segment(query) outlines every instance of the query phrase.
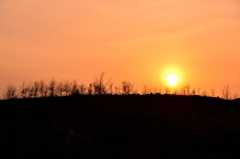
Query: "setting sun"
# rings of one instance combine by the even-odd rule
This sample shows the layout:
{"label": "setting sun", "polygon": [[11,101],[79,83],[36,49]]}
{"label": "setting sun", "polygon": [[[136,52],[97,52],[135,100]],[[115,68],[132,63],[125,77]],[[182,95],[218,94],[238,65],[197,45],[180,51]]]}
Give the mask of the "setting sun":
{"label": "setting sun", "polygon": [[167,81],[169,85],[173,86],[177,84],[178,82],[178,78],[175,74],[171,74],[167,76]]}

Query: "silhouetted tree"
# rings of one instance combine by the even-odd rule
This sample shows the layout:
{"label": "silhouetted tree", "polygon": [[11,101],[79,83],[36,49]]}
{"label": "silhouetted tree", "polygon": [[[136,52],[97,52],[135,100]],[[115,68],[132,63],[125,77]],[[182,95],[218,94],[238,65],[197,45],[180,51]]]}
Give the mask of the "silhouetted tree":
{"label": "silhouetted tree", "polygon": [[215,90],[212,88],[210,89],[212,97],[216,96],[215,95]]}
{"label": "silhouetted tree", "polygon": [[115,94],[118,95],[120,94],[121,90],[121,88],[117,86],[114,87],[115,90]]}
{"label": "silhouetted tree", "polygon": [[158,87],[155,87],[152,89],[152,93],[155,94],[156,94],[158,89],[156,88]]}
{"label": "silhouetted tree", "polygon": [[88,95],[92,95],[93,91],[93,85],[91,84],[89,84],[88,91]]}
{"label": "silhouetted tree", "polygon": [[199,86],[197,89],[197,94],[200,95],[201,88]]}
{"label": "silhouetted tree", "polygon": [[195,95],[196,94],[196,90],[194,88],[192,91],[192,95]]}
{"label": "silhouetted tree", "polygon": [[44,80],[40,80],[39,85],[39,92],[43,98],[44,94],[45,82]]}
{"label": "silhouetted tree", "polygon": [[224,86],[224,88],[222,90],[222,94],[224,99],[229,100],[231,95],[231,93],[229,85],[228,85]]}
{"label": "silhouetted tree", "polygon": [[79,89],[79,94],[81,95],[85,95],[86,91],[86,88],[84,84],[80,84]]}
{"label": "silhouetted tree", "polygon": [[182,95],[186,95],[186,94],[187,90],[186,92],[186,87],[185,85],[182,89]]}
{"label": "silhouetted tree", "polygon": [[105,73],[103,71],[99,76],[97,75],[96,74],[95,79],[93,83],[94,91],[95,94],[98,95],[106,94],[106,89],[110,81],[110,80],[105,83],[104,81],[104,77]]}
{"label": "silhouetted tree", "polygon": [[129,82],[125,81],[123,81],[122,84],[122,88],[123,94],[127,95],[131,94],[131,93],[133,90],[133,84]]}
{"label": "silhouetted tree", "polygon": [[30,81],[27,88],[28,92],[28,98],[30,98],[34,97],[34,87]]}
{"label": "silhouetted tree", "polygon": [[177,95],[177,89],[175,89],[173,93],[175,95]]}
{"label": "silhouetted tree", "polygon": [[17,88],[13,85],[9,84],[7,87],[6,91],[3,95],[3,98],[6,99],[13,99],[17,98]]}
{"label": "silhouetted tree", "polygon": [[70,85],[69,81],[65,81],[64,86],[64,91],[66,95],[67,96],[68,96],[71,90],[71,83]]}
{"label": "silhouetted tree", "polygon": [[143,96],[145,94],[150,94],[151,93],[155,94],[157,92],[157,88],[156,87],[153,89],[145,84],[143,87],[142,92]]}
{"label": "silhouetted tree", "polygon": [[49,88],[47,85],[44,85],[43,93],[44,97],[47,97],[48,96]]}
{"label": "silhouetted tree", "polygon": [[113,83],[111,81],[108,86],[110,96],[111,95],[113,94]]}
{"label": "silhouetted tree", "polygon": [[36,80],[33,85],[33,90],[34,88],[33,92],[34,90],[34,97],[36,98],[38,96],[39,88],[39,84]]}
{"label": "silhouetted tree", "polygon": [[170,94],[170,90],[167,86],[165,89],[165,94]]}
{"label": "silhouetted tree", "polygon": [[51,97],[55,96],[56,82],[54,79],[52,79],[49,84],[49,89],[50,97]]}
{"label": "silhouetted tree", "polygon": [[158,89],[157,93],[162,94],[162,90],[160,89]]}
{"label": "silhouetted tree", "polygon": [[206,97],[207,95],[207,91],[205,90],[202,91],[202,96]]}
{"label": "silhouetted tree", "polygon": [[188,84],[185,86],[187,95],[190,95],[190,84]]}
{"label": "silhouetted tree", "polygon": [[72,84],[71,91],[71,95],[74,95],[79,94],[78,85],[75,79]]}
{"label": "silhouetted tree", "polygon": [[56,88],[56,90],[60,97],[61,95],[62,97],[64,90],[64,84],[62,79],[61,81],[57,83]]}
{"label": "silhouetted tree", "polygon": [[24,80],[22,84],[20,87],[20,94],[21,98],[26,98],[27,96],[28,91],[26,87],[26,83]]}
{"label": "silhouetted tree", "polygon": [[148,94],[148,89],[146,84],[143,86],[142,93],[144,95]]}

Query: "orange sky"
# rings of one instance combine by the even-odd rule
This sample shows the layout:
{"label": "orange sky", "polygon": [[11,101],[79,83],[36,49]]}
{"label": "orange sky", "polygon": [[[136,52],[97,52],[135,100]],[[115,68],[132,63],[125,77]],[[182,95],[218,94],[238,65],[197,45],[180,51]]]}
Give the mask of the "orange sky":
{"label": "orange sky", "polygon": [[58,80],[71,80],[75,79],[80,83],[88,84],[92,81],[95,74],[105,71],[108,78],[112,78],[114,85],[120,85],[123,80],[131,81],[140,92],[144,84],[165,89],[165,82],[161,78],[166,70],[174,69],[181,74],[181,83],[177,87],[179,88],[188,83],[194,88],[200,87],[210,92],[210,88],[215,88],[217,94],[221,96],[221,89],[228,83],[233,91],[240,93],[240,54],[240,0],[196,0],[192,1],[186,0],[142,0],[100,0],[70,0],[66,1],[60,0],[1,0],[0,5],[0,95],[9,83],[18,85],[24,81],[31,81],[43,79],[49,80],[53,77]]}

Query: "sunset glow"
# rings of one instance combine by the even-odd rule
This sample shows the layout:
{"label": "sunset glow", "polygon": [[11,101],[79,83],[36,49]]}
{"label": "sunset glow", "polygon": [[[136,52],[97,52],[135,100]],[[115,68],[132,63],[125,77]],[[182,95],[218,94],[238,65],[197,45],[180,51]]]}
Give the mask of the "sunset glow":
{"label": "sunset glow", "polygon": [[216,91],[215,96],[221,96],[224,85],[228,84],[231,88],[232,93],[240,93],[240,75],[236,69],[240,68],[240,31],[240,2],[236,0],[197,0],[193,1],[185,0],[148,0],[128,1],[124,0],[118,1],[106,0],[98,1],[94,0],[82,1],[71,0],[67,1],[60,0],[10,1],[6,0],[0,2],[0,96],[9,83],[19,86],[24,81],[35,81],[43,79],[48,82],[53,78],[58,81],[65,80],[75,80],[87,86],[94,81],[94,75],[105,71],[106,80],[111,79],[114,86],[120,86],[123,80],[132,82],[136,90],[140,92],[144,84],[150,87],[156,87],[162,90],[169,85],[166,80],[167,76],[172,73],[178,77],[178,84],[175,86],[179,89],[190,83],[192,89],[201,88],[209,92],[213,87]]}

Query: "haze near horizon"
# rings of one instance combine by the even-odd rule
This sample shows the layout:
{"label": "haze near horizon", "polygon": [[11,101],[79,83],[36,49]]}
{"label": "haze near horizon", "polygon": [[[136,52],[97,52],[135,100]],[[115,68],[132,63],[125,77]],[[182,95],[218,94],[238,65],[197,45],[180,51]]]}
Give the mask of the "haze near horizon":
{"label": "haze near horizon", "polygon": [[32,1],[26,0],[2,0],[0,6],[0,95],[4,91],[8,83],[18,85],[25,81],[32,81],[44,79],[49,80],[53,77],[57,80],[71,80],[76,79],[79,83],[88,84],[93,80],[95,74],[106,71],[106,79],[112,78],[114,85],[120,85],[122,80],[131,81],[140,93],[144,84],[164,89],[167,87],[166,80],[166,75],[173,72],[179,76],[179,82],[175,87],[179,89],[189,83],[192,89],[199,87],[209,92],[212,87],[216,90],[216,95],[221,96],[221,90],[226,85],[230,86],[232,92],[240,93],[240,75],[238,71],[240,55],[240,2],[236,0],[214,0],[210,1],[204,0],[189,1],[185,0],[164,0],[160,2],[156,0],[148,1],[144,0],[132,1],[88,0],[90,1],[36,0]]}

